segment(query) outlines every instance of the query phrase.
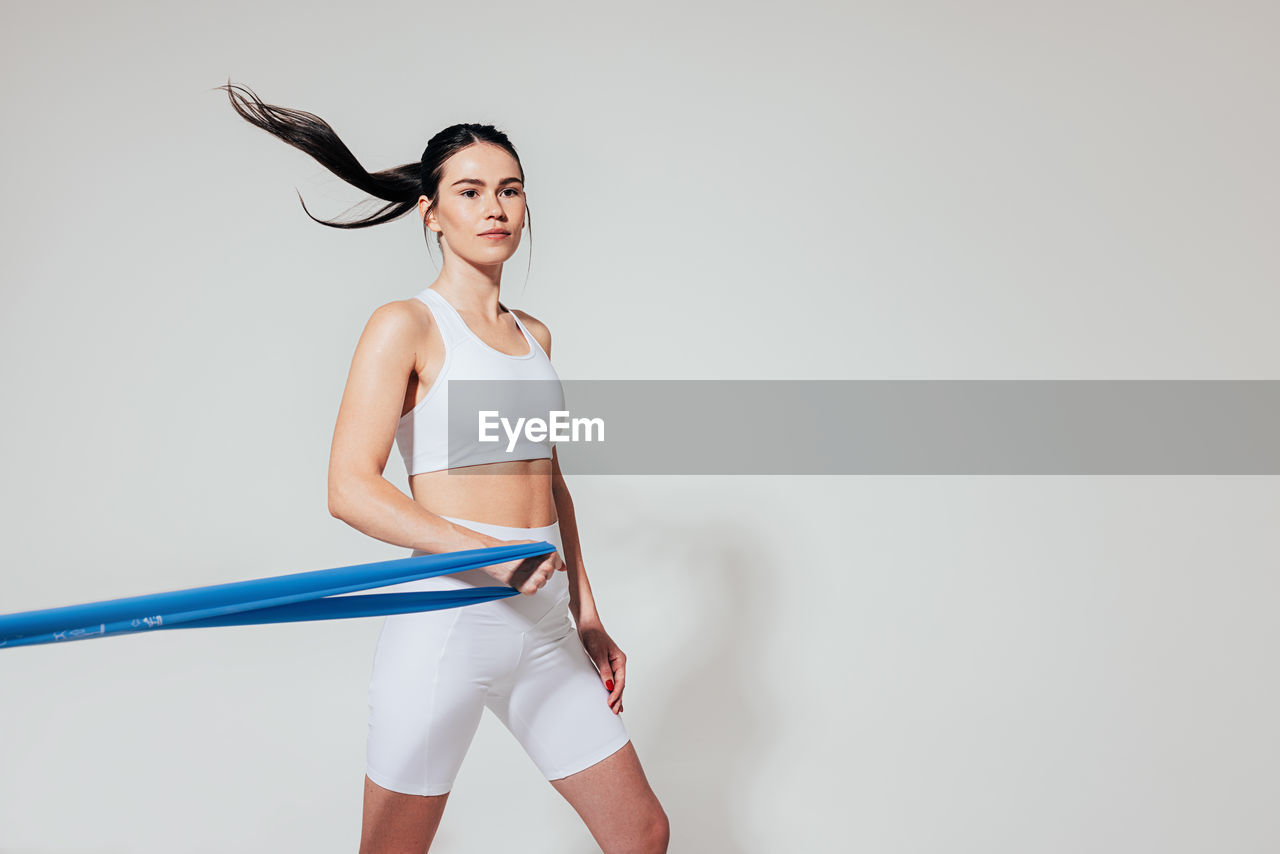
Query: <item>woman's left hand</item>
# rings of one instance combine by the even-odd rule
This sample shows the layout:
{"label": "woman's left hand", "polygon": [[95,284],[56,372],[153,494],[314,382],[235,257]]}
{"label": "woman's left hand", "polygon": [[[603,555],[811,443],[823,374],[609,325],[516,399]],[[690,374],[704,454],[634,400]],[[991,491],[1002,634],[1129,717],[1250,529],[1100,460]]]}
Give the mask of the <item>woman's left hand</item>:
{"label": "woman's left hand", "polygon": [[622,694],[625,684],[625,670],[626,656],[603,628],[598,620],[590,620],[578,625],[578,632],[583,646],[595,664],[606,689],[609,693],[607,701],[614,713],[618,714],[623,711]]}

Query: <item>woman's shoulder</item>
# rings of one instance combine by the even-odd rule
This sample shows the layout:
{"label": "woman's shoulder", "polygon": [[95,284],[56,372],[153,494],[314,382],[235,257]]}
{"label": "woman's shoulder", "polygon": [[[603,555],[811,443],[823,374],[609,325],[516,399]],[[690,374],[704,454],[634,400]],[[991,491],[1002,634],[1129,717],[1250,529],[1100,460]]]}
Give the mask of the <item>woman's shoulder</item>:
{"label": "woman's shoulder", "polygon": [[406,345],[412,346],[435,327],[434,318],[426,305],[415,297],[384,302],[374,309],[365,325],[361,338],[387,346]]}
{"label": "woman's shoulder", "polygon": [[415,296],[383,303],[374,309],[368,323],[393,330],[420,332],[435,324],[434,316],[426,304]]}

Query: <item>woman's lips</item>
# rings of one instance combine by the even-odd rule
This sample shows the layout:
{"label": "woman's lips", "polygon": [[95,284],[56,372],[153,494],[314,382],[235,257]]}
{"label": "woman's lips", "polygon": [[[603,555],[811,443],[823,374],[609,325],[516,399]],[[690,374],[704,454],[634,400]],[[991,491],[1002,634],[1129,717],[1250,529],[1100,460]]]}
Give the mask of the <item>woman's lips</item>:
{"label": "woman's lips", "polygon": [[510,236],[509,233],[498,232],[494,233],[484,233],[480,235],[481,237],[496,240],[501,240]]}

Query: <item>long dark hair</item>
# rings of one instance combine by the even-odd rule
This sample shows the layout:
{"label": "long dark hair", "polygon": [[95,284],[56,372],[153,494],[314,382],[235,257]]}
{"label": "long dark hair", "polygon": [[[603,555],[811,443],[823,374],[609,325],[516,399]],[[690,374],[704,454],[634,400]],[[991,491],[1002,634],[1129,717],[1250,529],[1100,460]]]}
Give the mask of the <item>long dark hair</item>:
{"label": "long dark hair", "polygon": [[[420,160],[371,173],[362,165],[327,122],[312,113],[265,103],[248,87],[229,82],[213,89],[226,91],[234,109],[244,119],[306,153],[343,180],[386,204],[367,216],[345,221],[319,219],[311,214],[298,194],[304,211],[313,221],[332,227],[348,229],[369,227],[394,220],[416,208],[419,197],[424,195],[431,199],[431,208],[435,208],[444,162],[459,150],[475,143],[489,143],[503,148],[515,159],[523,183],[524,175],[518,154],[505,134],[492,125],[468,123],[451,125],[440,131],[429,140]],[[526,216],[532,240],[531,216],[526,205]]]}

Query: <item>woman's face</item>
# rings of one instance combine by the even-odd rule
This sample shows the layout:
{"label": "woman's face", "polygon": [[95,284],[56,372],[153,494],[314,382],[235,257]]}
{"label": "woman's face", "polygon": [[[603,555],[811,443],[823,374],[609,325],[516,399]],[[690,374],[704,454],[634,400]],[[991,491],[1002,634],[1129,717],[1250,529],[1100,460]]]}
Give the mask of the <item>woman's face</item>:
{"label": "woman's face", "polygon": [[[525,222],[525,194],[517,162],[507,151],[495,145],[476,143],[462,149],[446,160],[438,191],[438,202],[432,213],[426,213],[429,202],[425,196],[419,198],[419,212],[424,215],[427,227],[442,234],[448,249],[477,265],[500,264],[512,256],[518,247]],[[486,235],[495,230],[505,231],[505,234]]]}

